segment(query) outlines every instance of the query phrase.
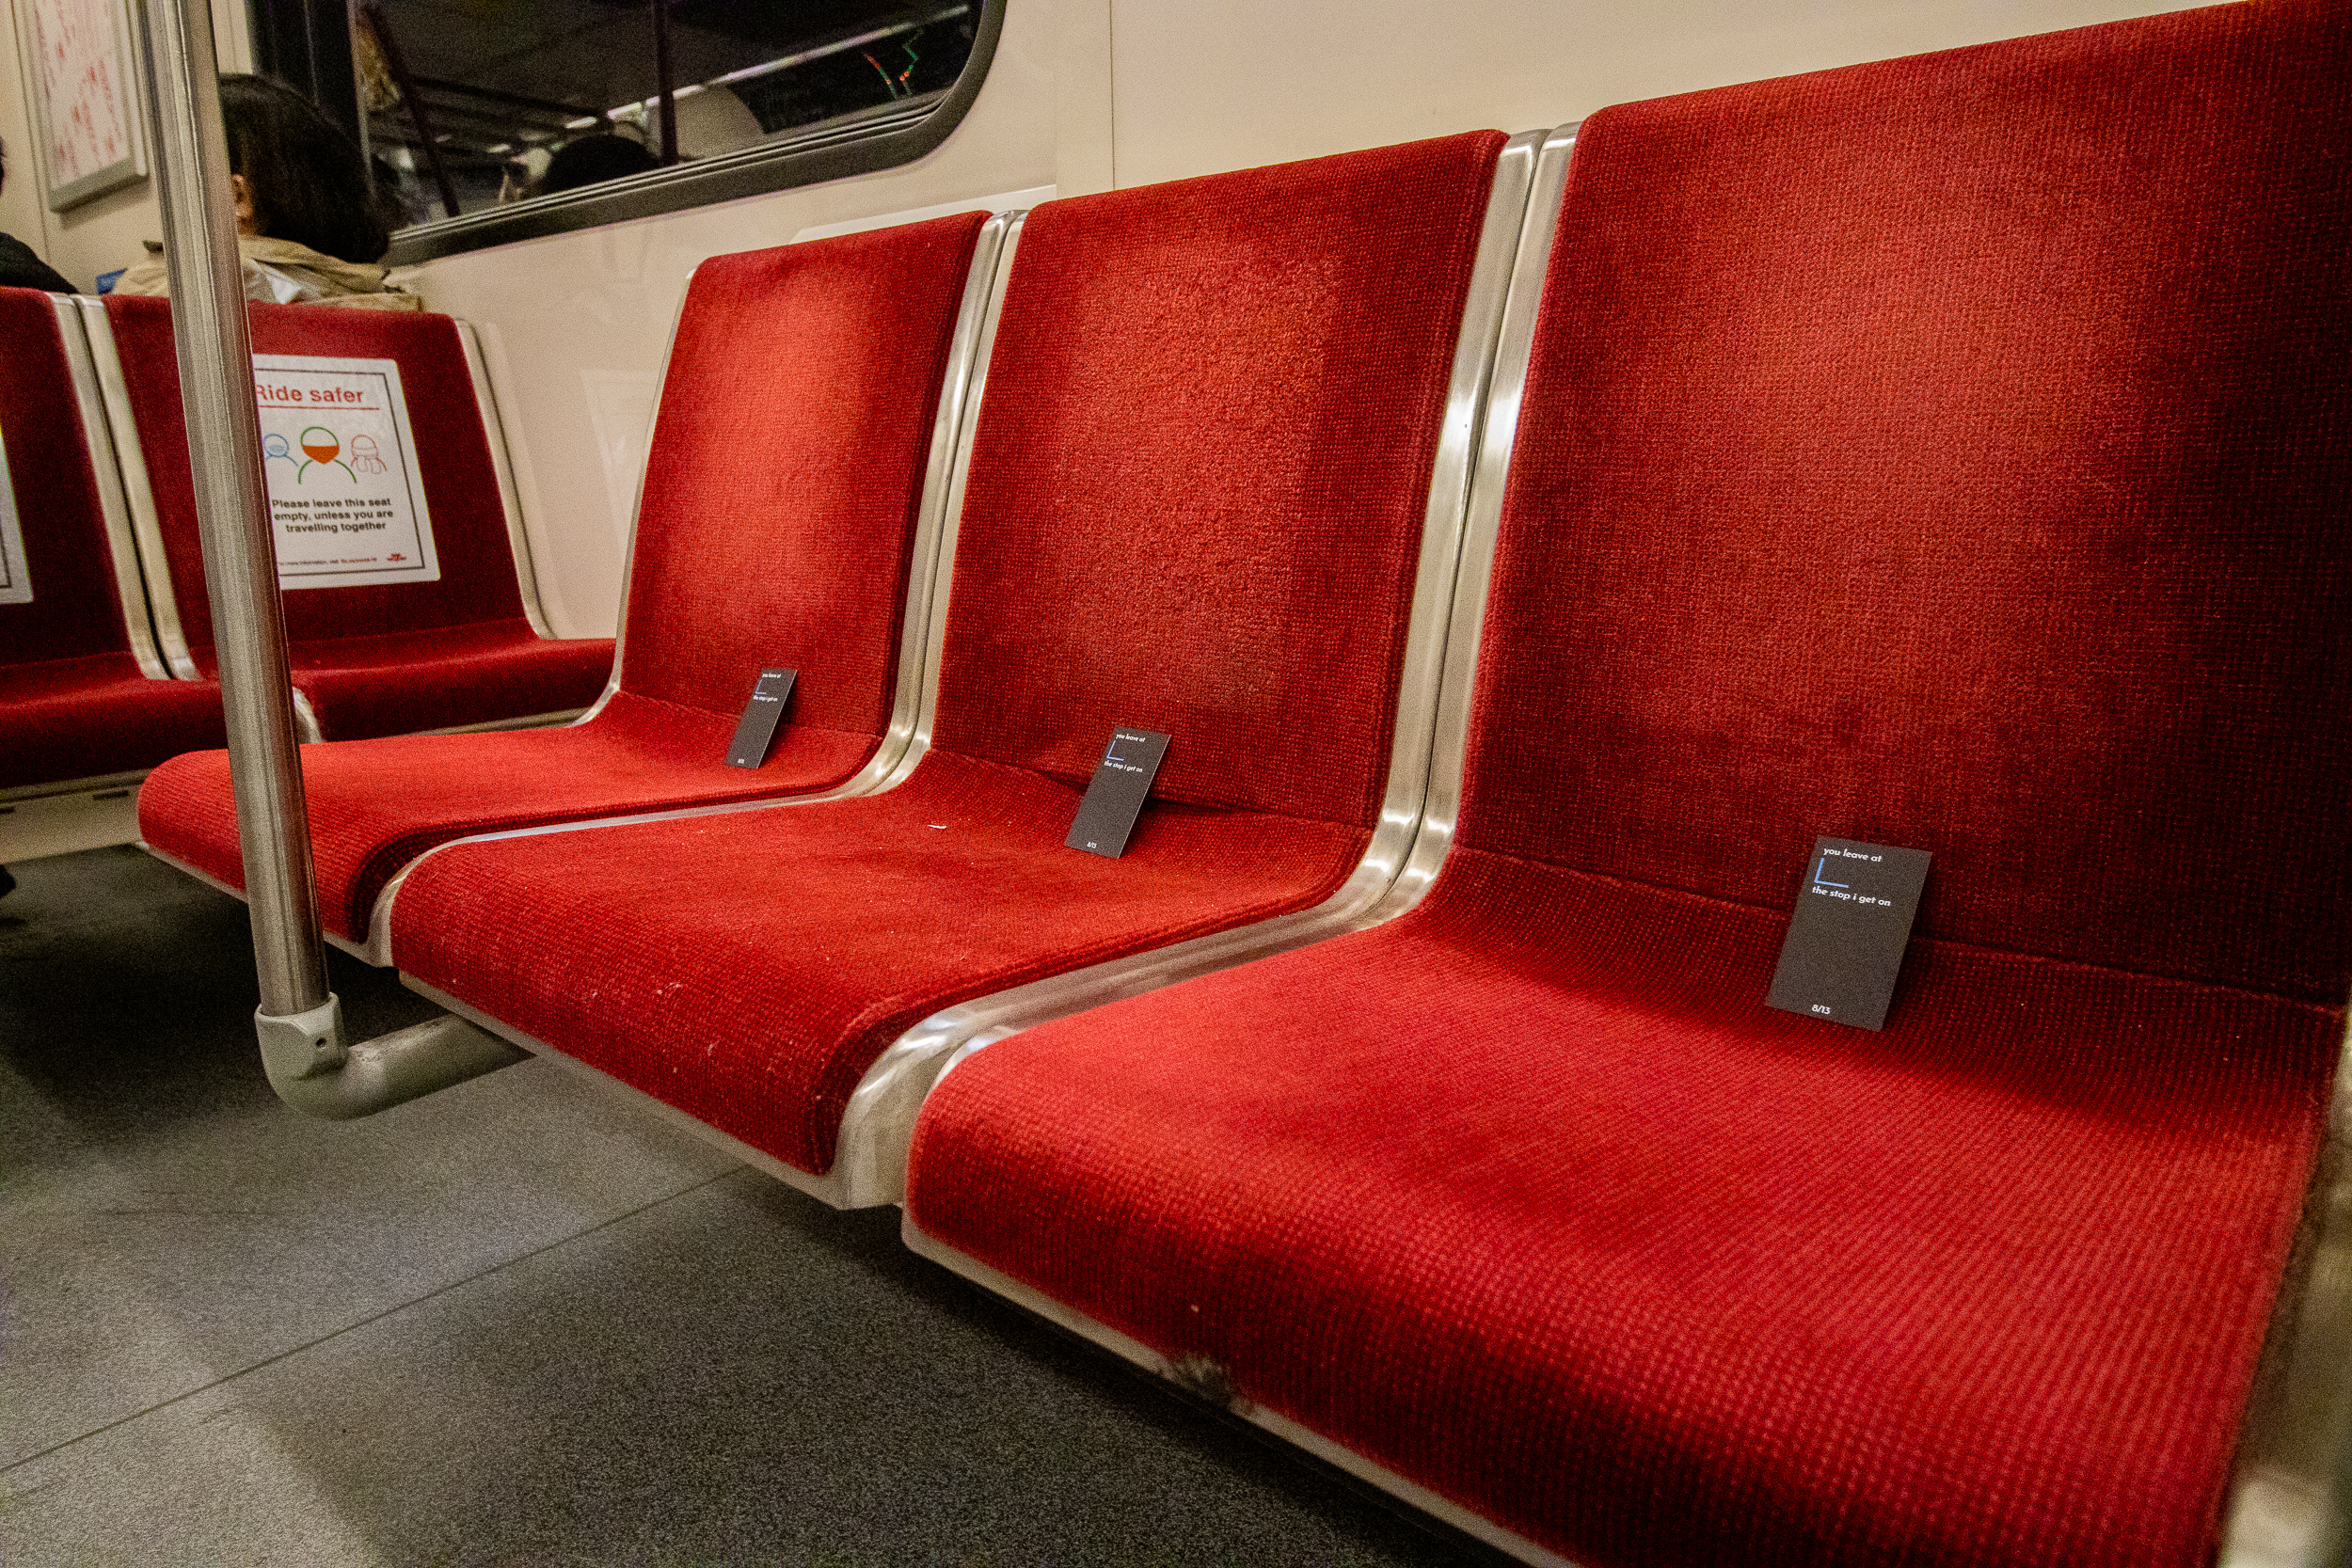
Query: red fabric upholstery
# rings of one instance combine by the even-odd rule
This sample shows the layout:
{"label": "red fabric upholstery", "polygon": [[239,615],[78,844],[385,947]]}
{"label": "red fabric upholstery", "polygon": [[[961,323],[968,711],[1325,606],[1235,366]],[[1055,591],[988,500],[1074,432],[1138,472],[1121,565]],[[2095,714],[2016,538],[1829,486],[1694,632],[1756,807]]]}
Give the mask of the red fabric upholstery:
{"label": "red fabric upholstery", "polygon": [[75,407],[69,365],[50,295],[37,291],[0,288],[0,444],[5,446],[33,594],[29,603],[0,605],[0,787],[14,787],[137,770],[190,747],[223,744],[219,692],[210,685],[146,679],[131,651],[108,546],[99,492]]}
{"label": "red fabric upholstery", "polygon": [[70,368],[50,295],[35,290],[0,288],[0,339],[8,348],[0,357],[0,443],[5,446],[34,596],[28,604],[0,604],[0,664],[21,664],[130,651],[105,540],[103,513],[75,405]]}
{"label": "red fabric upholstery", "polygon": [[[282,595],[296,685],[310,698],[326,734],[339,738],[457,725],[587,706],[606,684],[612,654],[609,640],[540,640],[525,619],[494,467],[455,325],[445,316],[256,304],[248,313],[256,353],[392,359],[399,364],[441,573],[438,581],[302,589]],[[211,627],[167,300],[109,295],[107,309],[151,482],[182,628],[200,667],[210,671]]]}
{"label": "red fabric upholstery", "polygon": [[[399,365],[441,568],[439,581],[303,589],[284,594],[289,641],[389,633],[430,626],[519,620],[523,613],[494,468],[454,322],[447,316],[405,312],[335,310],[297,306],[252,305],[247,315],[255,353],[394,359]],[[109,295],[105,304],[161,524],[182,626],[191,648],[209,648],[212,640],[169,306],[162,297]]]}
{"label": "red fabric upholstery", "polygon": [[[1508,504],[1517,527],[1501,552],[1465,843],[1780,909],[1817,832],[1933,849],[1923,934],[2342,1002],[2352,924],[2352,883],[2299,834],[2352,794],[2352,755],[2324,714],[2352,684],[2352,652],[2331,630],[2344,610],[2344,497],[2352,481],[2345,371],[2347,119],[2336,10],[2257,2],[1629,107],[1587,123],[1572,177]],[[1593,738],[1563,759],[1534,731],[1567,721]],[[2271,72],[2310,67],[2311,92],[2285,94]],[[1564,707],[1556,672],[1580,673]]]}
{"label": "red fabric upholstery", "polygon": [[[308,700],[324,734],[331,737],[366,737],[576,710],[591,703],[609,680],[614,645],[609,639],[550,640],[538,638],[525,619],[424,628],[404,632],[310,641],[289,644],[292,680]],[[217,659],[210,648],[198,655],[198,665],[210,678],[218,679]]]}
{"label": "red fabric upholstery", "polygon": [[183,751],[226,745],[220,689],[211,683],[151,679],[142,674],[132,656],[123,652],[0,667],[0,787],[14,787],[102,776],[151,768]]}
{"label": "red fabric upholstery", "polygon": [[[1376,816],[1401,639],[1447,376],[1500,135],[1481,135],[1046,205],[1029,218],[1005,303],[961,527],[934,749],[907,785],[866,800],[450,848],[416,868],[395,906],[393,953],[402,969],[807,1171],[829,1170],[847,1095],[891,1038],[941,1006],[1312,903],[1353,867]],[[1167,729],[1174,736],[1155,804],[1117,863],[1061,847],[1081,790],[1114,724]]]}
{"label": "red fabric upholstery", "polygon": [[1934,942],[1913,945],[1898,1020],[1872,1037],[1761,1008],[1786,919],[1772,912],[1470,851],[1448,867],[1443,901],[1384,927],[1024,1033],[961,1064],[926,1102],[910,1166],[909,1212],[921,1229],[1168,1355],[1215,1361],[1246,1395],[1590,1568],[1630,1565],[2183,1564],[2207,1562],[2222,1481],[2309,1158],[2340,1016],[2314,1005]]}
{"label": "red fabric upholstery", "polygon": [[1376,815],[1417,545],[1468,276],[1501,138],[1489,133],[1043,205],[1026,221],[1000,325],[970,476],[960,553],[936,728],[945,748],[1081,782],[1090,776],[1113,724],[1142,723],[1176,736],[1154,786],[1157,798],[1367,823]]}
{"label": "red fabric upholstery", "polygon": [[[592,723],[567,729],[457,736],[397,736],[303,749],[324,919],[338,935],[363,938],[378,894],[403,864],[435,846],[475,832],[822,789],[852,776],[871,753],[889,715],[914,520],[940,386],[976,236],[987,214],[974,213],[908,227],[705,261],[688,289],[652,445],[633,561],[623,689]],[[142,829],[150,843],[232,885],[244,885],[224,755],[183,758],[151,779],[140,799]],[[414,728],[418,712],[401,665],[383,662],[379,638],[298,645],[297,678],[323,711],[371,729]],[[800,672],[791,705],[766,766],[755,772],[723,767],[726,745],[758,669],[776,663]],[[501,687],[501,701],[540,700],[544,688]],[[436,641],[470,633],[455,628],[410,635]]]}
{"label": "red fabric upholstery", "polygon": [[455,847],[418,865],[395,903],[394,953],[399,967],[802,1169],[827,1171],[850,1093],[888,1042],[939,1008],[1053,973],[1280,912],[1321,897],[1361,850],[1363,835],[1343,824],[1179,807],[1150,812],[1119,862],[1061,847],[1081,790],[1032,772],[934,752],[906,785],[882,795],[814,806]]}
{"label": "red fabric upholstery", "polygon": [[[2187,1564],[2210,1561],[2237,1428],[2312,1161],[2343,1022],[2351,741],[2333,718],[2351,672],[2352,6],[2242,4],[1605,111],[1581,135],[1526,398],[1485,642],[1460,843],[1429,900],[1392,926],[1023,1034],[945,1079],[918,1126],[908,1208],[921,1230],[1166,1353],[1221,1364],[1240,1391],[1584,1564]],[[1884,1033],[1857,1032],[1762,1007],[1805,853],[1819,832],[1932,849],[1929,894]]]}
{"label": "red fabric upholstery", "polygon": [[[873,750],[875,736],[787,724],[763,769],[749,772],[723,765],[734,719],[622,692],[594,722],[580,726],[453,736],[404,736],[301,748],[323,919],[328,929],[354,942],[365,939],[376,897],[405,863],[438,845],[469,834],[531,825],[724,802],[825,787],[854,773]],[[142,834],[157,849],[241,888],[243,874],[225,751],[176,757],[151,776],[139,796]]]}
{"label": "red fabric upholstery", "polygon": [[646,472],[626,624],[628,689],[734,718],[764,665],[798,668],[792,721],[879,736],[892,705],[908,558],[947,354],[975,242],[988,214],[976,212],[905,227],[709,260],[697,270],[674,343],[669,377]]}

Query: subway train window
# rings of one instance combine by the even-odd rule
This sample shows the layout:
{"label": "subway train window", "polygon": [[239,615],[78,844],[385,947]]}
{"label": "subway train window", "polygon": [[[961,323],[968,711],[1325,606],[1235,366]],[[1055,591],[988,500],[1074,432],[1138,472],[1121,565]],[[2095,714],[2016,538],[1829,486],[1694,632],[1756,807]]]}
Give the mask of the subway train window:
{"label": "subway train window", "polygon": [[365,0],[351,8],[310,2],[256,12],[256,59],[262,69],[302,87],[362,140],[388,198],[406,219],[392,259],[405,261],[886,167],[922,154],[950,131],[986,71],[1004,0],[844,0],[748,7],[713,0],[539,0],[492,7],[463,0]]}

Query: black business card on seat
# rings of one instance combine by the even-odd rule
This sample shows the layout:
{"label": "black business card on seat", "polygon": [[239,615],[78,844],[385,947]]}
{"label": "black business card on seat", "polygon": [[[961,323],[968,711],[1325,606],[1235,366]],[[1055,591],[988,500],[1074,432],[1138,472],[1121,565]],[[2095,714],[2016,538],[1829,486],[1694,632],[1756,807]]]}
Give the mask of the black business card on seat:
{"label": "black business card on seat", "polygon": [[797,677],[793,669],[762,669],[728,748],[727,766],[755,769],[765,765],[774,736]]}
{"label": "black business card on seat", "polygon": [[1816,841],[1767,1000],[1769,1006],[1873,1030],[1881,1029],[1904,956],[1931,855],[1928,852],[1822,836]]}
{"label": "black business card on seat", "polygon": [[1122,853],[1170,741],[1168,734],[1121,726],[1116,730],[1080,803],[1065,846],[1114,859]]}

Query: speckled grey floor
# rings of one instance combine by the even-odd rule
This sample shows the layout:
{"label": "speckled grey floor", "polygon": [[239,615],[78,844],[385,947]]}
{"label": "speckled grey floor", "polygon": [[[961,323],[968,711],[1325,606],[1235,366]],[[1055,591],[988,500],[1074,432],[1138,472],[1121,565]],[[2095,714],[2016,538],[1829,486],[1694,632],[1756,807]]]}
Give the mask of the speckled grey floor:
{"label": "speckled grey floor", "polygon": [[[311,1123],[278,1106],[260,1074],[249,1024],[254,990],[243,908],[126,847],[25,863],[0,909],[0,1563],[775,1562],[780,1563],[1451,1563],[1492,1560],[1468,1543],[1409,1524],[1317,1469],[1183,1403],[898,1245],[896,1210],[838,1215],[553,1066],[532,1061],[356,1124]],[[336,957],[334,983],[362,1037],[430,1012],[382,974]]]}

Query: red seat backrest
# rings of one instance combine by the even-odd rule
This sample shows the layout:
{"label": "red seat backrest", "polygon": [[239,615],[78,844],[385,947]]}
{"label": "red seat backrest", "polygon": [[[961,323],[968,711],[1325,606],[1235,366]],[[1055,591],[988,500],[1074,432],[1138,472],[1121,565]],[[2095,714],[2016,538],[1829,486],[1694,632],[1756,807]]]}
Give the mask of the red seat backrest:
{"label": "red seat backrest", "polygon": [[1921,936],[2341,1003],[2352,844],[2352,8],[2335,1],[2231,5],[1608,110],[1588,120],[1575,153],[1508,492],[1469,768],[1463,845],[1754,906],[1787,909],[1817,832],[1932,850]]}
{"label": "red seat backrest", "polygon": [[[456,325],[448,316],[310,306],[250,305],[251,340],[256,354],[389,359],[398,364],[441,573],[438,581],[306,588],[283,594],[288,636],[293,641],[381,634],[478,623],[521,621],[524,615],[497,475]],[[163,298],[109,296],[107,312],[131,402],[165,545],[181,626],[190,647],[209,647],[212,640],[169,306]]]}
{"label": "red seat backrest", "polygon": [[0,287],[0,432],[14,494],[33,598],[25,604],[0,604],[0,664],[31,663],[131,651],[109,549],[102,500],[80,419],[60,323],[48,293]]}
{"label": "red seat backrest", "polygon": [[1161,729],[1174,737],[1153,793],[1166,800],[1370,824],[1379,806],[1400,655],[1430,475],[1470,268],[1502,135],[1481,134],[1048,203],[1032,213],[1020,238],[986,386],[961,526],[935,732],[943,749],[1075,780],[1090,775],[1115,724]]}
{"label": "red seat backrest", "polygon": [[941,386],[976,239],[988,214],[977,213],[710,260],[697,268],[681,312],[650,449],[633,556],[621,664],[625,690],[716,712],[739,713],[760,667],[796,668],[793,722],[878,734],[889,718],[911,546]]}

